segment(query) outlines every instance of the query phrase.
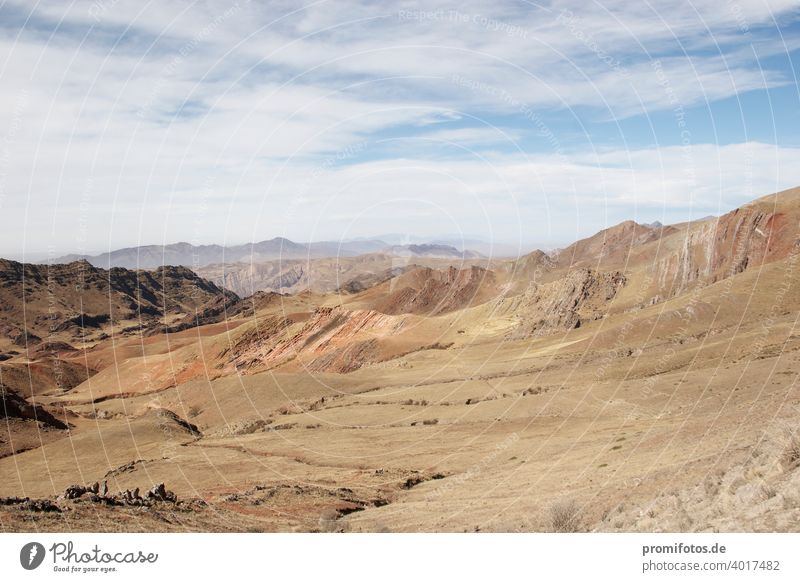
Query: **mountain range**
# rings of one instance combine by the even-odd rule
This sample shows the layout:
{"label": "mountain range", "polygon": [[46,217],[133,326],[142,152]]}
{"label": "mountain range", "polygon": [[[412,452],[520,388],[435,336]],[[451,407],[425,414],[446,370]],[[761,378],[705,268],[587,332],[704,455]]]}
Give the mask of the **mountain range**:
{"label": "mountain range", "polygon": [[390,244],[378,239],[353,240],[340,242],[330,241],[307,243],[298,243],[280,237],[255,243],[231,246],[211,245],[195,245],[185,242],[163,245],[152,245],[124,248],[96,255],[66,255],[47,260],[41,263],[61,264],[84,260],[97,267],[106,268],[120,267],[130,269],[152,269],[162,266],[183,266],[196,269],[213,264],[258,263],[266,261],[339,257],[351,257],[371,253],[380,253],[398,256],[464,258],[479,258],[482,254],[465,249],[460,250],[450,245],[437,243]]}
{"label": "mountain range", "polygon": [[[119,530],[131,518],[144,531],[566,531],[560,517],[569,507],[570,531],[648,531],[797,530],[800,408],[797,258],[800,254],[800,188],[762,197],[717,218],[668,225],[622,222],[554,252],[535,251],[513,259],[443,257],[434,245],[406,257],[379,253],[298,261],[293,280],[282,270],[256,273],[277,288],[233,293],[225,271],[202,276],[184,266],[150,270],[102,269],[81,260],[60,266],[0,262],[0,380],[5,419],[0,453],[0,521],[7,528],[57,529],[67,514],[72,530]],[[141,501],[131,492],[155,488],[166,482],[175,494]],[[111,494],[95,493],[94,483],[108,483]]]}

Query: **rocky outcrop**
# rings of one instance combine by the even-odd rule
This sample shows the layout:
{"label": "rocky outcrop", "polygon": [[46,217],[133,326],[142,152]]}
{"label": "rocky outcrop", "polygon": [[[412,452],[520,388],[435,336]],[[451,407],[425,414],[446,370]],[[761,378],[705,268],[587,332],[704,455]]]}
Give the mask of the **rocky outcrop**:
{"label": "rocky outcrop", "polygon": [[168,314],[196,314],[220,301],[230,303],[238,301],[238,296],[200,277],[186,267],[161,267],[153,271],[134,271],[122,268],[98,269],[84,260],[66,264],[40,265],[26,264],[0,259],[0,330],[10,339],[25,333],[28,339],[35,336],[48,340],[53,333],[60,333],[82,338],[99,335],[104,327],[120,321],[133,320],[145,327],[157,325],[159,319]]}
{"label": "rocky outcrop", "polygon": [[4,497],[0,499],[0,506],[15,506],[20,510],[33,512],[56,513],[61,513],[61,508],[57,505],[48,499],[31,499],[27,497],[22,498],[18,497]]}
{"label": "rocky outcrop", "polygon": [[659,288],[665,291],[665,296],[673,296],[681,293],[699,283],[710,284],[736,275],[748,269],[785,258],[798,246],[798,228],[797,217],[778,211],[772,211],[768,205],[754,203],[729,213],[717,219],[704,221],[687,229],[677,251],[658,261],[652,267]]}
{"label": "rocky outcrop", "polygon": [[0,418],[23,420],[38,422],[45,426],[61,430],[66,430],[68,425],[54,416],[53,414],[41,406],[30,403],[8,387],[0,384]]}
{"label": "rocky outcrop", "polygon": [[371,310],[348,310],[341,307],[321,307],[314,311],[306,321],[295,326],[285,318],[276,316],[259,320],[259,327],[245,334],[227,355],[238,369],[260,369],[273,367],[289,361],[299,356],[311,360],[313,369],[319,371],[347,372],[379,359],[381,339],[390,337],[401,331],[405,324],[404,319]]}
{"label": "rocky outcrop", "polygon": [[156,484],[142,496],[139,488],[127,489],[115,494],[109,494],[108,482],[104,481],[102,485],[98,482],[86,486],[80,485],[71,485],[66,488],[61,498],[65,500],[76,500],[85,499],[92,502],[110,505],[148,506],[158,503],[177,503],[177,496],[171,491],[167,490],[164,483]]}
{"label": "rocky outcrop", "polygon": [[173,503],[177,501],[177,497],[173,492],[166,489],[164,483],[159,483],[151,488],[145,495],[145,500],[160,502],[166,502]]}
{"label": "rocky outcrop", "polygon": [[619,290],[627,282],[625,277],[620,271],[608,272],[599,272],[585,267],[569,271],[562,280],[532,287],[523,294],[508,301],[513,304],[511,308],[521,322],[512,333],[512,337],[527,337],[539,334],[545,334],[577,328],[585,322],[602,318]]}
{"label": "rocky outcrop", "polygon": [[200,271],[212,272],[219,269],[219,274],[212,275],[215,281],[226,289],[230,289],[243,296],[248,296],[258,291],[271,291],[279,293],[295,293],[306,289],[310,286],[306,261],[290,260],[292,261],[272,261],[263,263],[239,264],[226,265],[218,268],[214,266]]}
{"label": "rocky outcrop", "polygon": [[198,437],[203,436],[197,426],[183,419],[175,413],[170,410],[162,408],[154,408],[146,413],[155,417],[156,425],[162,432],[168,436],[172,436],[183,435],[193,437]]}
{"label": "rocky outcrop", "polygon": [[375,339],[371,339],[353,343],[336,349],[312,361],[308,367],[310,371],[323,372],[348,373],[358,369],[368,364],[377,362],[381,359],[379,342]]}

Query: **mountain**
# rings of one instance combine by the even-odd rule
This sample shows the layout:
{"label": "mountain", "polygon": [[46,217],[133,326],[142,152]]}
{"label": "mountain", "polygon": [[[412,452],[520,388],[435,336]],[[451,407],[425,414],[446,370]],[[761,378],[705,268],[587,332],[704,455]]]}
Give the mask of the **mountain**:
{"label": "mountain", "polygon": [[356,240],[339,242],[335,241],[329,241],[306,243],[312,255],[316,257],[339,257],[356,256],[365,254],[376,253],[384,251],[389,245],[382,240],[376,239],[368,239],[364,240]]}
{"label": "mountain", "polygon": [[394,245],[387,248],[384,252],[401,257],[415,257],[472,259],[482,258],[481,254],[474,251],[460,251],[453,246],[442,244],[407,244],[405,245]]}
{"label": "mountain", "polygon": [[55,264],[71,262],[78,260],[85,260],[94,266],[104,268],[120,267],[130,269],[152,269],[168,265],[194,268],[214,263],[269,260],[281,258],[301,258],[309,256],[309,249],[305,246],[280,237],[261,242],[227,247],[216,245],[194,245],[184,242],[166,245],[150,245],[126,248],[91,256],[66,255],[46,262]]}
{"label": "mountain", "polygon": [[[535,249],[538,245],[528,242],[527,243],[519,242],[515,243],[501,240],[487,240],[476,238],[470,238],[453,237],[449,238],[440,238],[429,241],[430,243],[451,246],[461,251],[472,251],[478,253],[483,256],[494,258],[515,258],[520,256]],[[551,248],[550,244],[542,248]]]}
{"label": "mountain", "polygon": [[306,290],[318,293],[329,293],[337,291],[352,292],[365,289],[413,266],[428,266],[434,268],[444,268],[452,265],[463,266],[481,261],[477,259],[464,259],[462,253],[453,250],[443,258],[435,252],[434,256],[416,255],[409,251],[403,256],[381,253],[373,253],[354,256],[343,256],[327,258],[296,259],[209,265],[195,270],[199,275],[243,297],[262,291],[295,294]]}
{"label": "mountain", "polygon": [[0,338],[5,338],[5,347],[28,347],[41,341],[64,341],[96,339],[126,326],[147,327],[189,316],[219,303],[232,303],[238,301],[238,296],[200,277],[186,267],[160,267],[153,271],[134,271],[122,268],[100,269],[83,260],[66,264],[46,265],[25,264],[0,258]]}
{"label": "mountain", "polygon": [[800,189],[792,189],[760,198],[721,216],[655,228],[628,221],[600,232],[593,236],[575,243],[553,255],[554,264],[560,267],[587,267],[609,271],[616,270],[624,271],[638,288],[637,297],[658,302],[694,289],[728,279],[744,271],[789,258],[797,251],[800,237]]}
{"label": "mountain", "polygon": [[[366,242],[374,240],[383,242],[383,248],[394,246],[420,245],[425,244],[452,246],[459,251],[473,251],[481,255],[494,258],[514,258],[533,250],[537,245],[529,243],[511,242],[504,240],[485,239],[474,236],[466,236],[458,234],[432,237],[393,233],[378,235],[372,239],[352,239],[352,242],[362,241]],[[369,252],[376,252],[381,249],[377,249]]]}
{"label": "mountain", "polygon": [[[72,530],[136,529],[268,531],[554,531],[566,499],[577,512],[573,529],[706,531],[739,529],[798,530],[791,508],[797,507],[800,348],[797,258],[800,253],[800,188],[760,198],[717,218],[663,226],[625,221],[554,252],[537,251],[508,260],[448,258],[408,255],[369,254],[350,257],[233,264],[240,286],[276,280],[284,292],[259,291],[242,301],[184,267],[153,272],[94,269],[86,263],[48,267],[3,263],[0,281],[0,316],[18,335],[5,337],[0,376],[5,418],[0,433],[0,518],[7,529],[59,529],[67,513]],[[71,500],[64,489],[106,480],[114,493],[166,483],[184,503],[179,510],[90,494]],[[87,337],[62,324],[81,312]],[[232,265],[213,265],[225,279]]]}
{"label": "mountain", "polygon": [[154,269],[164,265],[183,266],[196,269],[212,264],[255,263],[276,260],[292,260],[339,257],[351,257],[373,253],[396,254],[403,256],[453,257],[476,258],[482,255],[473,251],[459,251],[449,245],[435,244],[390,245],[380,239],[364,239],[344,241],[326,241],[307,243],[298,243],[279,237],[259,242],[225,247],[218,245],[194,245],[184,242],[166,245],[150,245],[120,249],[92,256],[84,255],[66,255],[41,263],[60,264],[84,260],[97,267],[104,268],[120,267],[130,269]]}
{"label": "mountain", "polygon": [[[264,260],[298,258],[306,257],[310,254],[307,246],[302,244],[296,243],[284,238],[278,237],[269,240],[251,244],[240,245],[226,248],[224,261],[251,261],[255,262]],[[201,263],[206,264],[220,261],[211,261],[204,259]]]}
{"label": "mountain", "polygon": [[618,264],[626,260],[627,255],[644,245],[667,235],[676,233],[677,229],[673,227],[655,227],[641,224],[628,220],[609,228],[605,229],[590,237],[576,242],[557,253],[560,261],[568,264],[589,266],[598,263],[609,263]]}

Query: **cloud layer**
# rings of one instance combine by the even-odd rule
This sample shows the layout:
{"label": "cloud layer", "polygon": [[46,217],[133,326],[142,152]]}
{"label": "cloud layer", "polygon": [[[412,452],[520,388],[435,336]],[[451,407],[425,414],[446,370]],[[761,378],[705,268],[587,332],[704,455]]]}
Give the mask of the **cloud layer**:
{"label": "cloud layer", "polygon": [[[782,109],[754,114],[741,97],[752,93],[798,92],[790,55],[797,49],[796,2],[625,2],[535,4],[524,2],[399,3],[394,6],[359,1],[315,2],[301,8],[290,2],[212,2],[136,3],[117,0],[85,2],[6,2],[0,10],[0,80],[4,89],[0,96],[0,208],[8,225],[0,235],[0,249],[6,255],[104,250],[132,244],[167,242],[241,242],[281,235],[299,240],[340,238],[404,231],[426,235],[460,232],[505,240],[559,244],[626,218],[679,220],[725,210],[756,196],[800,183],[797,144],[749,137],[728,143],[714,132],[730,120],[752,128],[793,114]],[[693,124],[713,112],[714,133]]]}

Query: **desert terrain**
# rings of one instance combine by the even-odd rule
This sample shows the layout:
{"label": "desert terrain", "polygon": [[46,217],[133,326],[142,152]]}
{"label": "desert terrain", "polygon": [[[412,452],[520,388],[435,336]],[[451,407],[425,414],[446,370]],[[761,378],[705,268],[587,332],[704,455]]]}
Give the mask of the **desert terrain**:
{"label": "desert terrain", "polygon": [[666,226],[624,222],[557,251],[506,259],[463,253],[444,256],[394,255],[378,251],[338,258],[312,256],[200,266],[166,266],[151,270],[96,267],[85,259],[49,266],[0,261],[0,376],[5,414],[0,439],[0,531],[311,531],[340,532],[539,531],[800,531],[800,263],[800,188],[763,197],[722,216]]}

